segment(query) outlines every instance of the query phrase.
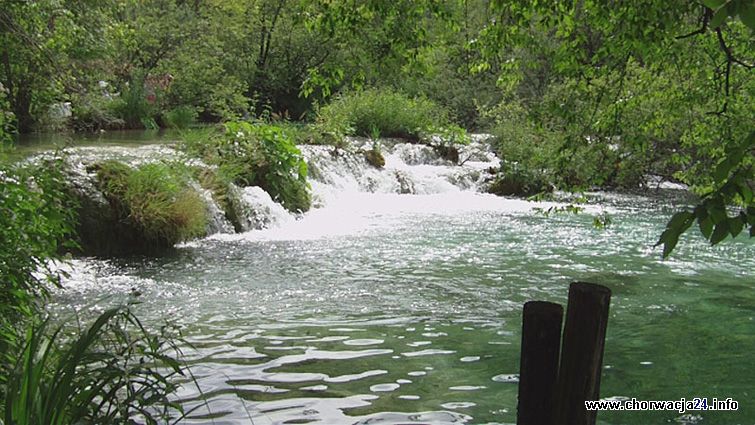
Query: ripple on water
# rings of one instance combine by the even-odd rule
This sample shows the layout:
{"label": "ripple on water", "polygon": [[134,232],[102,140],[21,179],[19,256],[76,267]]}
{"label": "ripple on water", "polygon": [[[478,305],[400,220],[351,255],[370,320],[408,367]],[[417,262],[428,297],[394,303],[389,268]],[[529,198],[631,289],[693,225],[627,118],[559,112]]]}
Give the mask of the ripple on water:
{"label": "ripple on water", "polygon": [[411,352],[407,352],[401,353],[403,356],[408,357],[426,356],[433,355],[440,355],[453,354],[457,352],[453,350],[433,349],[427,349],[419,351]]}
{"label": "ripple on water", "polygon": [[477,404],[473,402],[449,402],[441,404],[441,407],[452,410],[468,408],[476,406]]}
{"label": "ripple on water", "polygon": [[501,374],[493,377],[492,380],[496,382],[511,383],[518,383],[519,381],[519,375],[517,374]]}
{"label": "ripple on water", "polygon": [[401,395],[397,397],[400,399],[407,400],[419,400],[421,397],[418,395]]}
{"label": "ripple on water", "polygon": [[488,388],[485,386],[478,386],[466,385],[464,386],[455,386],[449,387],[450,390],[457,391],[474,391]]}
{"label": "ripple on water", "polygon": [[462,362],[473,362],[478,361],[480,360],[480,356],[467,356],[460,358],[461,363]]}
{"label": "ripple on water", "polygon": [[381,339],[349,339],[343,341],[343,344],[353,346],[358,346],[377,345],[381,344],[385,341]]}
{"label": "ripple on water", "polygon": [[412,342],[405,344],[408,346],[413,347],[417,347],[427,345],[429,345],[433,343],[430,341],[415,341],[417,342]]}
{"label": "ripple on water", "polygon": [[389,392],[394,391],[399,388],[400,388],[400,385],[396,383],[385,383],[383,384],[377,384],[370,386],[370,391],[373,392]]}

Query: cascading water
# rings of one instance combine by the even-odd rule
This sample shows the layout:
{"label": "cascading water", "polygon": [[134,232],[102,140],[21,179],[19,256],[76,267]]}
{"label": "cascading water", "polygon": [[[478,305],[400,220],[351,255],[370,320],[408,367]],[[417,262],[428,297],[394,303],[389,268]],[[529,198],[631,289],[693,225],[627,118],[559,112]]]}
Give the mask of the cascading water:
{"label": "cascading water", "polygon": [[[373,142],[365,139],[350,139],[350,150],[337,149],[329,146],[302,146],[301,150],[308,164],[315,209],[345,197],[368,193],[387,194],[420,194],[425,195],[478,190],[489,175],[489,169],[497,167],[500,161],[490,150],[484,135],[477,135],[469,145],[460,148],[463,165],[457,165],[443,158],[431,146],[388,140],[379,140],[387,164],[382,170],[368,164],[362,152]],[[68,150],[66,158],[72,172],[71,179],[74,187],[92,201],[105,205],[104,197],[95,184],[95,172],[88,169],[91,165],[107,160],[117,160],[132,166],[158,161],[179,161],[201,167],[209,166],[170,147],[162,145],[147,145],[138,147],[85,147]],[[240,232],[275,228],[292,224],[297,216],[288,212],[260,187],[238,187],[233,185],[230,191],[236,202],[234,206]],[[200,194],[207,205],[208,218],[207,235],[234,233],[235,229],[209,190],[203,188],[195,181],[191,186]]]}

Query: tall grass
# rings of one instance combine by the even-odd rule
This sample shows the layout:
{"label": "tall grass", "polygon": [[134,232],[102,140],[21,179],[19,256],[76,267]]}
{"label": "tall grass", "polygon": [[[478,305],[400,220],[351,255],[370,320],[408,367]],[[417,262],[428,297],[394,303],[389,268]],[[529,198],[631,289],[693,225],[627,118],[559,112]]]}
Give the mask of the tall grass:
{"label": "tall grass", "polygon": [[152,334],[144,328],[129,306],[108,309],[74,338],[69,339],[63,327],[52,328],[48,320],[30,324],[24,336],[19,356],[8,377],[3,405],[4,424],[25,425],[117,424],[129,423],[133,420],[149,424],[163,423],[172,414],[182,414],[181,406],[170,401],[168,397],[177,387],[173,378],[184,375],[184,370],[176,358],[181,353],[164,327],[159,334]]}
{"label": "tall grass", "polygon": [[146,247],[170,247],[179,242],[203,235],[206,229],[207,211],[204,201],[199,193],[189,185],[191,173],[187,166],[176,163],[155,163],[145,164],[135,169],[116,161],[106,161],[98,165],[97,176],[101,188],[119,217],[142,239]]}

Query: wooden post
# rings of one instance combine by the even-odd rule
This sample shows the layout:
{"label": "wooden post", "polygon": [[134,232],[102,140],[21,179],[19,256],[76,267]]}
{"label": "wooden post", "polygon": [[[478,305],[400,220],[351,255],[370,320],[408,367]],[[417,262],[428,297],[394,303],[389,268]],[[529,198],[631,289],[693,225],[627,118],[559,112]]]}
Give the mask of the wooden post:
{"label": "wooden post", "polygon": [[585,400],[598,400],[601,373],[611,291],[607,287],[589,283],[577,282],[570,285],[560,364],[555,423],[559,425],[595,425],[597,411],[587,411],[584,405]]}
{"label": "wooden post", "polygon": [[520,367],[520,378],[518,392],[517,425],[551,425],[555,399],[563,309],[561,305],[549,302],[539,301],[531,301],[524,304],[523,314],[522,337]]}

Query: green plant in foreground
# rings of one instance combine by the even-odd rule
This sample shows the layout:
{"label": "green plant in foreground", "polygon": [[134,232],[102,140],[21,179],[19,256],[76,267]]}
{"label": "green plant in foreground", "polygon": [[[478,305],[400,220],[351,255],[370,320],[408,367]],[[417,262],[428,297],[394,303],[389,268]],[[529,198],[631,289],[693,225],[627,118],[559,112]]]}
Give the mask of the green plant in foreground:
{"label": "green plant in foreground", "polygon": [[61,159],[23,168],[0,165],[0,242],[0,283],[0,319],[12,323],[14,318],[31,315],[34,310],[36,297],[46,295],[48,283],[57,284],[56,275],[50,268],[47,260],[58,258],[74,230],[75,210],[73,203],[64,193],[65,178],[61,171]]}
{"label": "green plant in foreground", "polygon": [[30,324],[24,335],[17,360],[11,369],[6,383],[2,418],[7,425],[65,425],[85,423],[108,424],[140,422],[150,424],[164,423],[171,411],[182,414],[181,406],[169,400],[168,396],[178,388],[174,379],[185,374],[176,357],[181,355],[167,326],[156,335],[145,329],[128,306],[107,310],[88,327],[72,338],[66,337],[63,327],[51,329],[48,320]]}

